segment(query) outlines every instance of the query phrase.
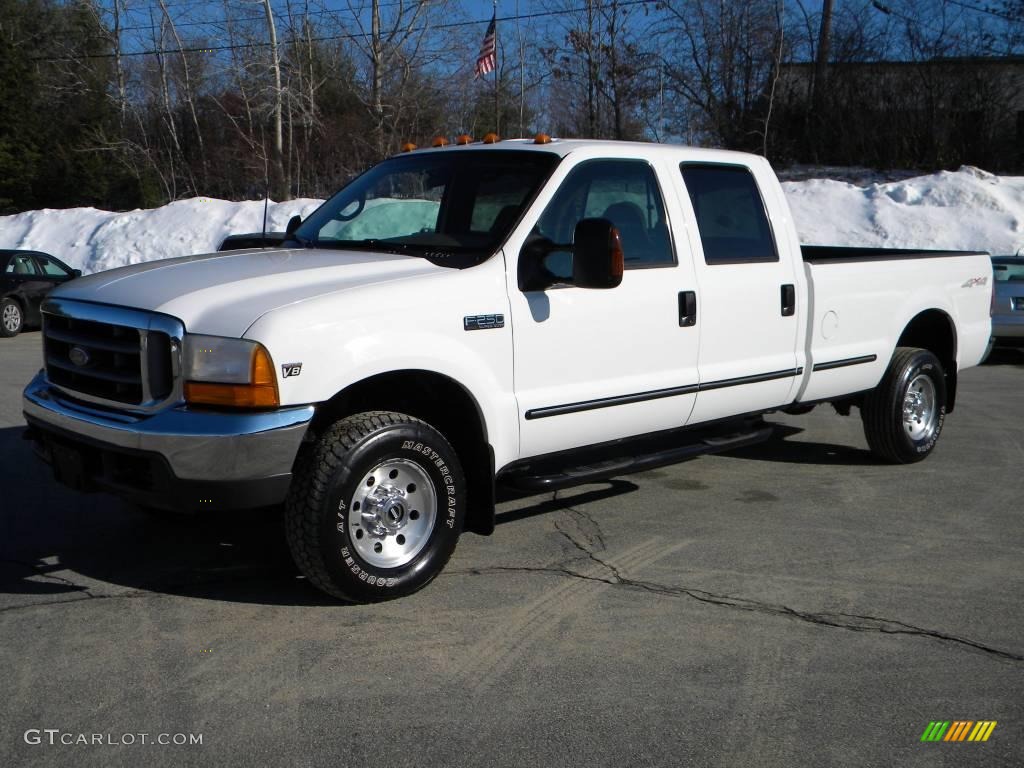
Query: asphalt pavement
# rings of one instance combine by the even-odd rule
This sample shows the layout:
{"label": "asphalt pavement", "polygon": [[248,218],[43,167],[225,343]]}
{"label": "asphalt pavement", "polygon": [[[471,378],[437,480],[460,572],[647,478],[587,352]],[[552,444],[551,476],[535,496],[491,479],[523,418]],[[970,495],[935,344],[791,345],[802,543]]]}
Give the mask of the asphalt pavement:
{"label": "asphalt pavement", "polygon": [[[825,406],[803,417],[771,416],[779,436],[763,445],[558,493],[503,502],[493,537],[465,536],[444,574],[417,596],[371,606],[341,606],[312,589],[289,563],[279,516],[264,511],[184,519],[152,515],[104,495],[81,496],[57,486],[21,438],[20,390],[40,365],[39,332],[0,341],[0,765],[125,766],[724,766],[1018,766],[1024,764],[1024,355],[1005,353],[961,376],[959,401],[934,455],[918,466],[881,466],[867,453],[858,415],[842,418]],[[921,734],[934,721],[997,721],[988,742],[920,742]]]}

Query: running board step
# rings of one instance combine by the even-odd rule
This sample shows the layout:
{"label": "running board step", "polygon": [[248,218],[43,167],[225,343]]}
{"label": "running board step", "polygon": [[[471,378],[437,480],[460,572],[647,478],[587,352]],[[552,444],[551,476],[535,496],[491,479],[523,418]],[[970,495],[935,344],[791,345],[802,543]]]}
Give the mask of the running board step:
{"label": "running board step", "polygon": [[577,466],[553,468],[550,460],[544,461],[545,467],[526,466],[508,469],[499,476],[498,481],[502,486],[515,491],[529,493],[540,493],[648,470],[658,467],[675,463],[700,455],[727,451],[759,443],[771,437],[773,430],[771,425],[761,422],[751,430],[721,435],[707,436],[693,442],[645,452],[608,458]]}

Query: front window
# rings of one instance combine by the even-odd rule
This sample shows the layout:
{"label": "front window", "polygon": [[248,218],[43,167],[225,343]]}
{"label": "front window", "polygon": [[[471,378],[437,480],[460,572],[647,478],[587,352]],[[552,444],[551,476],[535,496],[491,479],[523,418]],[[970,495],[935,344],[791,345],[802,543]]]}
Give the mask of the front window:
{"label": "front window", "polygon": [[[675,266],[675,258],[670,241],[663,202],[654,171],[647,162],[638,160],[591,160],[580,164],[568,175],[538,221],[534,234],[558,244],[571,244],[577,222],[587,218],[605,218],[619,231],[623,249],[625,269]],[[554,277],[568,279],[572,274],[572,258],[569,249],[555,248],[545,258],[545,267]]]}
{"label": "front window", "polygon": [[35,257],[45,276],[61,279],[65,279],[70,277],[70,272],[55,261],[45,256],[38,255]]}
{"label": "front window", "polygon": [[30,255],[13,255],[7,265],[5,271],[8,274],[24,276],[37,276],[39,271]]}
{"label": "front window", "polygon": [[360,249],[405,253],[426,257],[439,263],[461,266],[460,260],[474,262],[488,258],[501,245],[559,159],[552,153],[513,151],[457,151],[402,155],[382,162],[352,182],[313,213],[295,232],[295,240],[310,247]]}

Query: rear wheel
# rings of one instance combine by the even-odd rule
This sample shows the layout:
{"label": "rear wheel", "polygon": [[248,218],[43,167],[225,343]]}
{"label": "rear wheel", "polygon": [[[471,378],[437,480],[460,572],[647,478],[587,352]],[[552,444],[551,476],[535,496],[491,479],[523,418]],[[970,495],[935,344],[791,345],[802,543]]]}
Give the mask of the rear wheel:
{"label": "rear wheel", "polygon": [[20,304],[13,299],[7,298],[0,300],[0,336],[5,337],[12,337],[20,333],[23,327],[24,319],[23,312]]}
{"label": "rear wheel", "polygon": [[403,414],[379,411],[356,414],[334,423],[301,458],[285,506],[288,543],[297,566],[314,585],[331,595],[355,602],[383,600],[415,592],[431,581],[444,567],[454,550],[464,522],[465,483],[459,459],[445,438],[429,424]]}
{"label": "rear wheel", "polygon": [[865,435],[871,451],[877,456],[891,463],[910,463],[922,460],[931,453],[942,431],[946,409],[946,393],[945,378],[941,363],[931,351],[917,348],[899,347],[896,351],[882,380],[876,388],[866,395],[861,411]]}

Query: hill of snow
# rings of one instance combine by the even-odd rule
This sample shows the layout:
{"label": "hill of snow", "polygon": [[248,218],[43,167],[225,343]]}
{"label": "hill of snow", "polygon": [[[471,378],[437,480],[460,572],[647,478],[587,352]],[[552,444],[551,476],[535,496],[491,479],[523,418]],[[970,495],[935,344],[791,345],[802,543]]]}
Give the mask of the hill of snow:
{"label": "hill of snow", "polygon": [[807,244],[980,250],[998,254],[1012,254],[1024,247],[1024,177],[1000,177],[972,167],[964,167],[954,173],[945,171],[890,183],[861,186],[824,179],[783,183],[803,243]]}
{"label": "hill of snow", "polygon": [[[999,177],[969,166],[954,172],[943,172],[880,184],[857,185],[823,178],[783,183],[803,242],[810,244],[985,250],[1006,255],[1024,247],[1024,177]],[[148,210],[115,213],[89,208],[32,211],[0,218],[0,248],[34,249],[48,252],[87,273],[155,259],[214,251],[227,234],[261,231],[264,205],[261,201],[232,202],[208,198],[195,198]],[[267,230],[282,231],[292,215],[309,215],[321,201],[305,199],[269,204]]]}

